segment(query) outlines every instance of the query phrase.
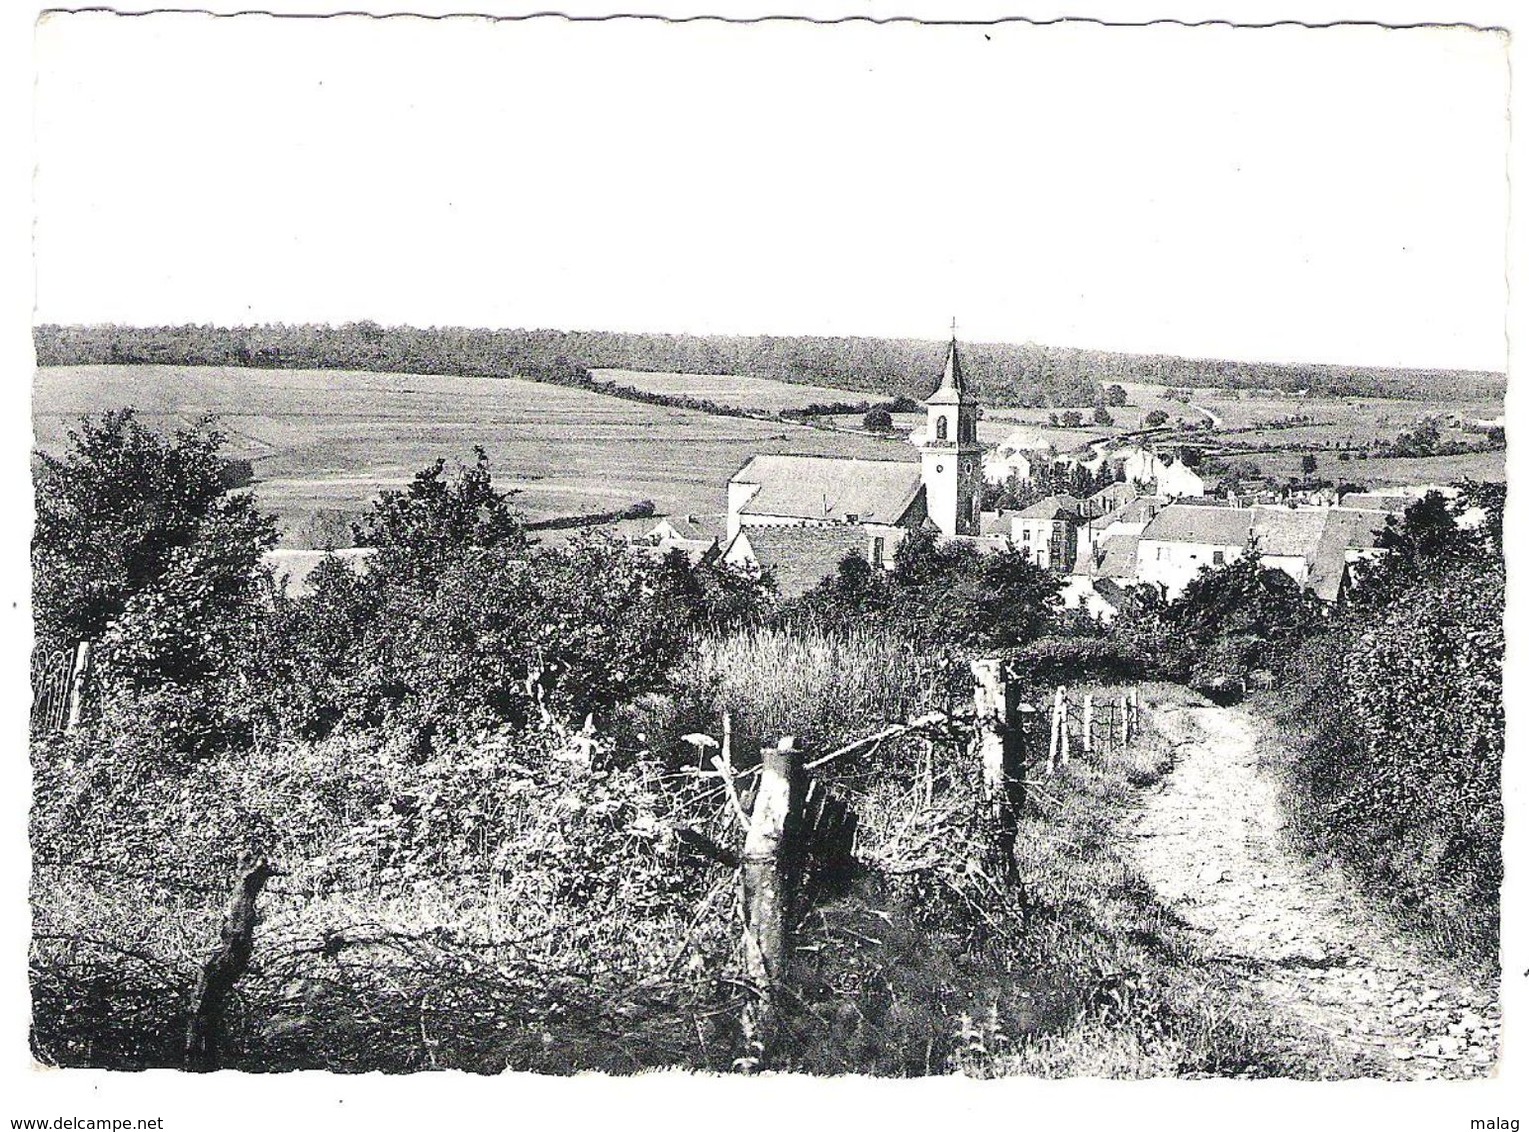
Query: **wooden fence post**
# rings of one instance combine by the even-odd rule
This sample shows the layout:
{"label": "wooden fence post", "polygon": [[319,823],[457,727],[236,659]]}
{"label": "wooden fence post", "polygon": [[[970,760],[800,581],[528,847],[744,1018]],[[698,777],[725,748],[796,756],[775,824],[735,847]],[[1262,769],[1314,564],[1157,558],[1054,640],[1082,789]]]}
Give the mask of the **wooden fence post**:
{"label": "wooden fence post", "polygon": [[66,732],[73,733],[77,731],[81,718],[87,672],[91,657],[91,641],[84,640],[79,642],[76,648],[73,668],[68,689],[68,702]]}
{"label": "wooden fence post", "polygon": [[1059,689],[1060,735],[1060,764],[1064,766],[1069,762],[1070,752],[1070,737],[1068,729],[1068,725],[1070,718],[1070,705],[1065,693],[1065,689]]}
{"label": "wooden fence post", "polygon": [[787,819],[793,803],[792,793],[800,759],[794,737],[786,736],[773,748],[763,749],[761,772],[742,858],[742,879],[744,919],[744,953],[747,970],[767,1015],[783,985],[786,950],[785,927],[786,908],[789,898],[783,873]]}
{"label": "wooden fence post", "polygon": [[1130,743],[1131,737],[1130,701],[1127,693],[1122,693],[1120,705],[1122,748]]}
{"label": "wooden fence post", "polygon": [[1082,748],[1085,755],[1092,755],[1094,746],[1093,737],[1094,714],[1092,692],[1085,692],[1083,698]]}
{"label": "wooden fence post", "polygon": [[1048,773],[1055,773],[1061,748],[1061,727],[1062,721],[1063,689],[1059,686],[1055,693],[1051,715],[1051,726],[1047,765]]}
{"label": "wooden fence post", "polygon": [[185,1068],[203,1073],[220,1067],[224,1016],[229,992],[246,970],[252,952],[257,900],[268,878],[280,873],[262,858],[247,856],[240,863],[241,875],[220,924],[219,940],[199,972],[188,1022],[185,1049]]}
{"label": "wooden fence post", "polygon": [[1004,878],[1010,876],[1014,868],[1014,848],[1019,817],[1024,801],[1024,735],[1022,721],[1023,708],[1004,677],[1002,660],[982,659],[970,662],[974,680],[974,709],[980,732],[979,744],[982,772],[983,802],[992,831],[994,855]]}

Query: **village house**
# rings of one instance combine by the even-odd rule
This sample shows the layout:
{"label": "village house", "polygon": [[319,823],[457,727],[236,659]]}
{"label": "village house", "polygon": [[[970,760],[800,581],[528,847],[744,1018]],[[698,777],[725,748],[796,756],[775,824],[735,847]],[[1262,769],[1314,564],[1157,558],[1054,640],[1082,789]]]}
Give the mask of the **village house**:
{"label": "village house", "polygon": [[1078,530],[1078,551],[1075,571],[1087,572],[1092,564],[1102,561],[1106,546],[1120,539],[1138,537],[1149,521],[1166,505],[1154,496],[1139,496],[1117,509],[1101,513],[1085,522]]}
{"label": "village house", "polygon": [[1027,553],[1036,565],[1064,573],[1071,570],[1078,551],[1078,530],[1084,519],[1084,504],[1071,495],[1060,494],[1050,496],[1018,512],[1012,520],[1011,542],[1015,548]]}
{"label": "village house", "polygon": [[1181,459],[1136,445],[1129,445],[1109,452],[1089,464],[1096,472],[1101,468],[1108,468],[1117,481],[1143,485],[1152,493],[1167,499],[1204,496],[1206,491],[1205,480]]}
{"label": "village house", "polygon": [[1053,445],[1034,432],[1022,429],[1013,432],[993,450],[984,456],[983,471],[985,481],[996,486],[1008,483],[1012,476],[1024,481],[1031,479],[1037,466],[1054,462],[1056,458],[1056,451]]}

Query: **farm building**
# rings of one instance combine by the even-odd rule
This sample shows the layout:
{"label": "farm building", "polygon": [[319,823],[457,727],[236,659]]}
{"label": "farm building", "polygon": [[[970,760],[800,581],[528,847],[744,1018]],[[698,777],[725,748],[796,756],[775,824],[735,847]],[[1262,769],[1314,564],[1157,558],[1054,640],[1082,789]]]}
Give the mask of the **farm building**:
{"label": "farm building", "polygon": [[1160,586],[1168,598],[1176,598],[1202,568],[1226,565],[1255,545],[1263,564],[1280,570],[1327,602],[1336,601],[1346,584],[1350,565],[1376,553],[1376,535],[1385,527],[1385,512],[1338,508],[1294,508],[1257,505],[1245,508],[1176,505],[1166,506],[1139,534],[1136,553],[1135,580]]}
{"label": "farm building", "polygon": [[723,558],[725,564],[739,569],[769,574],[782,597],[795,597],[812,589],[822,579],[835,573],[839,563],[847,556],[858,551],[874,568],[889,569],[896,546],[906,531],[893,529],[883,533],[855,525],[757,525],[744,527],[729,543]]}
{"label": "farm building", "polygon": [[1082,524],[1078,530],[1078,549],[1076,569],[1086,569],[1089,563],[1102,555],[1105,544],[1126,537],[1137,538],[1147,524],[1166,504],[1151,496],[1139,496],[1115,510],[1102,513]]}

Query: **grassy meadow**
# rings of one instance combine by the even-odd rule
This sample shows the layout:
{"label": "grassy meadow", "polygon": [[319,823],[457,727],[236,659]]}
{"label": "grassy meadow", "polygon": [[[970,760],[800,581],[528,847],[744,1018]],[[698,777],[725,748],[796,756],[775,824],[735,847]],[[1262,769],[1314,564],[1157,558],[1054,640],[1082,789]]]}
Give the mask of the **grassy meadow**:
{"label": "grassy meadow", "polygon": [[763,452],[911,459],[907,446],[862,436],[642,404],[552,384],[519,380],[391,374],[351,371],[162,366],[41,367],[34,380],[33,420],[38,448],[56,451],[79,415],[131,404],[149,427],[173,428],[212,412],[229,438],[227,455],[253,461],[257,502],[278,517],[288,538],[314,511],[360,512],[380,488],[401,486],[434,458],[468,459],[475,443],[488,451],[496,484],[514,488],[529,519],[612,511],[649,498],[660,514],[720,514],[725,508],[725,481],[751,456]]}

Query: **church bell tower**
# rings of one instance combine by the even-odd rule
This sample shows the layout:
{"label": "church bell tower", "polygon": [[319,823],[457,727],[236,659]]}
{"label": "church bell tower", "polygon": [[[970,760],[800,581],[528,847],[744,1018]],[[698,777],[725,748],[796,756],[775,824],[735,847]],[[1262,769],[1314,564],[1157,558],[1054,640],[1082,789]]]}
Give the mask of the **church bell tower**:
{"label": "church bell tower", "polygon": [[940,386],[927,401],[928,419],[922,454],[923,477],[928,515],[944,536],[979,534],[982,487],[982,449],[977,439],[978,404],[964,376],[953,327]]}

